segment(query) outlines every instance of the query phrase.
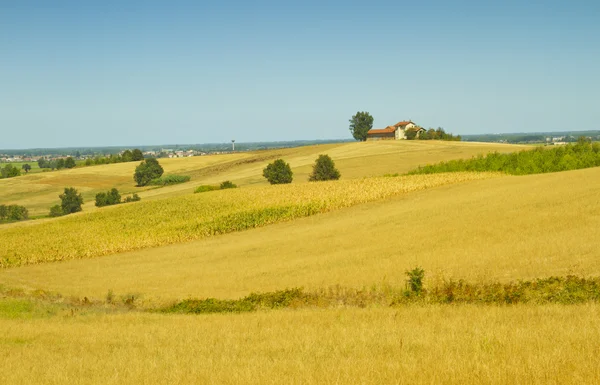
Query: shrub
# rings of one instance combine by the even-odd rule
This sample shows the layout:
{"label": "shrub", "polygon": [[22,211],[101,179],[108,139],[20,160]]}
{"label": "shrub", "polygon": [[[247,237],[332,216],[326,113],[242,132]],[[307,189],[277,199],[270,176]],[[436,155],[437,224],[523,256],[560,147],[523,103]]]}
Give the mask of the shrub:
{"label": "shrub", "polygon": [[52,217],[58,217],[64,215],[62,208],[60,205],[55,205],[50,208],[49,216]]}
{"label": "shrub", "polygon": [[268,180],[270,184],[287,184],[292,182],[293,177],[293,173],[291,169],[290,165],[280,158],[271,163],[263,170],[263,176]]}
{"label": "shrub", "polygon": [[65,188],[64,193],[59,195],[59,197],[61,200],[61,206],[63,214],[69,214],[81,211],[82,210],[81,206],[83,203],[83,199],[82,197],[75,188]]}
{"label": "shrub", "polygon": [[134,179],[138,186],[145,186],[153,180],[161,177],[164,171],[162,167],[157,160],[153,158],[149,158],[141,162],[136,168],[134,175]]}
{"label": "shrub", "polygon": [[75,160],[71,157],[67,157],[64,162],[64,167],[70,169],[75,167],[76,165]]}
{"label": "shrub", "polygon": [[187,182],[192,178],[190,176],[174,175],[166,175],[166,176],[154,179],[148,183],[151,185],[164,186],[177,184]]}
{"label": "shrub", "polygon": [[219,190],[220,188],[219,186],[207,185],[200,185],[202,186],[198,186],[195,190],[194,193],[201,193],[211,191]]}
{"label": "shrub", "polygon": [[116,188],[114,188],[109,191],[105,193],[98,193],[95,198],[96,201],[95,204],[98,207],[102,207],[110,205],[115,205],[121,203],[121,196]]}
{"label": "shrub", "polygon": [[6,221],[4,220],[13,221],[17,221],[24,220],[28,219],[28,210],[24,206],[14,205],[0,205],[0,221]]}
{"label": "shrub", "polygon": [[414,269],[406,271],[405,273],[407,277],[406,285],[408,290],[416,295],[420,295],[423,289],[423,280],[425,273],[423,269],[419,267],[415,267]]}
{"label": "shrub", "polygon": [[224,189],[237,188],[237,185],[233,183],[230,181],[225,181],[220,184],[220,189]]}
{"label": "shrub", "polygon": [[14,177],[22,175],[21,174],[20,170],[16,167],[10,164],[9,164],[4,167],[5,168],[0,169],[0,178],[9,178]]}
{"label": "shrub", "polygon": [[425,174],[468,171],[498,171],[516,175],[521,175],[554,172],[594,167],[600,166],[600,144],[596,143],[591,144],[585,141],[581,141],[573,145],[558,146],[546,149],[542,147],[513,153],[501,154],[496,152],[485,155],[480,155],[467,160],[454,160],[426,166],[413,170],[408,174]]}
{"label": "shrub", "polygon": [[124,203],[135,202],[139,201],[142,199],[137,195],[139,194],[135,193],[130,197],[126,197],[124,201]]}
{"label": "shrub", "polygon": [[335,167],[333,160],[327,155],[320,155],[316,161],[312,172],[309,177],[309,181],[315,181],[338,180],[340,177],[340,173]]}

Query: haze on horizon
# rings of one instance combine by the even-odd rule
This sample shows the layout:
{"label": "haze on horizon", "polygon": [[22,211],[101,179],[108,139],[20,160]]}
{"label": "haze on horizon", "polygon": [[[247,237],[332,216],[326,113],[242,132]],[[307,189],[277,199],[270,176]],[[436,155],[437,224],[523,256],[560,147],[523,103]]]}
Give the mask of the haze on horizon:
{"label": "haze on horizon", "polygon": [[348,119],[358,111],[370,111],[378,128],[408,118],[427,128],[440,126],[455,134],[494,133],[600,129],[600,75],[600,49],[600,4],[592,1],[548,1],[543,4],[527,4],[511,0],[492,4],[476,1],[423,1],[323,2],[310,0],[290,5],[274,1],[179,1],[175,2],[131,1],[126,2],[26,1],[0,5],[0,149],[93,146],[114,146],[157,143],[220,143],[235,139],[244,142],[350,138]]}

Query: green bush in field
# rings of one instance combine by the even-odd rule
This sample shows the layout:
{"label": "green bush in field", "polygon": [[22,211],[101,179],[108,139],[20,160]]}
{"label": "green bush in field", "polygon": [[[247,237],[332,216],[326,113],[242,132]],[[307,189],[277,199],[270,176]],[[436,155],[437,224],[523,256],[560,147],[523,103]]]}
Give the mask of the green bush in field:
{"label": "green bush in field", "polygon": [[485,155],[479,155],[468,160],[454,160],[426,166],[413,170],[408,174],[427,174],[449,172],[474,171],[496,171],[516,175],[523,175],[563,171],[600,166],[600,143],[590,143],[581,139],[577,144],[557,146],[550,148],[539,147],[533,150],[526,150],[514,153],[501,154],[496,152]]}
{"label": "green bush in field", "polygon": [[290,165],[280,158],[271,163],[263,170],[263,176],[268,180],[270,184],[287,184],[292,182],[293,177],[293,173],[291,169]]}
{"label": "green bush in field", "polygon": [[0,205],[0,221],[16,221],[25,220],[29,218],[28,210],[24,206],[14,205]]}
{"label": "green bush in field", "polygon": [[188,182],[191,178],[190,176],[174,175],[168,175],[158,178],[154,179],[148,184],[152,185],[163,186],[178,184]]}
{"label": "green bush in field", "polygon": [[69,214],[81,211],[82,210],[81,206],[83,203],[83,199],[82,197],[75,188],[65,188],[64,193],[59,195],[59,197],[61,200],[61,206],[63,214]]}
{"label": "green bush in field", "polygon": [[52,217],[58,217],[64,215],[64,213],[61,206],[59,205],[55,205],[50,208],[49,216]]}
{"label": "green bush in field", "polygon": [[237,188],[237,185],[233,183],[230,181],[225,181],[220,184],[220,189],[224,189]]}
{"label": "green bush in field", "polygon": [[202,186],[198,186],[194,191],[194,193],[201,193],[211,191],[219,190],[220,188],[219,186],[207,185],[200,185]]}
{"label": "green bush in field", "polygon": [[141,199],[137,193],[135,193],[130,197],[126,197],[123,202],[123,203],[136,202],[141,200]]}
{"label": "green bush in field", "polygon": [[309,181],[315,181],[338,180],[340,177],[340,172],[337,170],[333,161],[328,155],[319,155],[313,167],[313,170],[309,177]]}
{"label": "green bush in field", "polygon": [[161,177],[164,171],[162,167],[159,163],[155,158],[150,158],[143,161],[136,167],[134,175],[134,179],[138,186],[146,186],[153,180]]}
{"label": "green bush in field", "polygon": [[98,207],[102,207],[111,205],[115,205],[121,203],[121,196],[117,189],[115,187],[109,191],[105,193],[98,193],[95,198],[95,205]]}
{"label": "green bush in field", "polygon": [[16,167],[10,164],[7,165],[0,169],[0,179],[3,178],[9,178],[14,177],[22,175],[21,174],[20,170]]}

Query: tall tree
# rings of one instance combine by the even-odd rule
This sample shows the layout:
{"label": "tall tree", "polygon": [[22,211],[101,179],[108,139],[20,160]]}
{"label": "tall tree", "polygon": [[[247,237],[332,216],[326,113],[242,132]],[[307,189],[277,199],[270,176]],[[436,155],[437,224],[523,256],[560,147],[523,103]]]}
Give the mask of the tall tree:
{"label": "tall tree", "polygon": [[23,163],[22,168],[27,174],[31,169],[31,166],[28,164],[24,164]]}
{"label": "tall tree", "polygon": [[81,206],[83,203],[83,199],[82,197],[75,188],[65,188],[64,193],[59,195],[59,197],[61,200],[61,206],[63,214],[69,214],[81,211],[82,210]]}
{"label": "tall tree", "polygon": [[358,112],[349,120],[350,124],[349,129],[355,139],[361,141],[366,141],[367,137],[367,133],[371,128],[372,130],[374,118],[367,112]]}

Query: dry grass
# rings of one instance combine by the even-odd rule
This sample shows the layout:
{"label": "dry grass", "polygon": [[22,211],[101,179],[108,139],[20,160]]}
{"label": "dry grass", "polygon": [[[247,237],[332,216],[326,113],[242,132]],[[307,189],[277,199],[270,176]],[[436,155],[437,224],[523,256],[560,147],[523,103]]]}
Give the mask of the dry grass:
{"label": "dry grass", "polygon": [[0,204],[18,204],[26,206],[32,216],[47,215],[50,207],[60,202],[58,196],[65,187],[74,187],[83,193],[84,200],[89,203],[83,205],[84,211],[94,211],[93,199],[98,192],[103,192],[115,187],[125,194],[138,192],[144,200],[162,198],[166,196],[176,196],[189,193],[198,185],[219,183],[225,180],[233,180],[237,185],[264,184],[262,169],[276,157],[284,157],[294,168],[296,181],[307,181],[310,168],[318,154],[327,153],[335,160],[345,179],[369,176],[379,176],[387,173],[406,172],[420,165],[452,159],[467,158],[480,153],[518,151],[526,146],[519,146],[485,143],[439,142],[401,141],[384,143],[353,143],[331,144],[287,149],[220,155],[160,160],[167,174],[177,174],[190,175],[193,179],[189,183],[157,189],[153,188],[136,188],[132,178],[137,162],[103,165],[42,173],[0,180]]}
{"label": "dry grass", "polygon": [[380,308],[282,311],[234,315],[190,316],[167,316],[131,313],[119,315],[65,314],[47,318],[0,320],[0,384],[235,384],[503,384],[594,384],[600,376],[598,361],[600,334],[598,305],[575,306],[431,306],[385,309]]}
{"label": "dry grass", "polygon": [[0,267],[92,257],[188,241],[312,215],[442,185],[489,178],[496,174],[476,173],[452,173],[421,176],[390,178],[369,178],[340,181],[232,189],[111,207],[91,213],[82,213],[35,225],[26,226],[26,231],[17,226],[0,230]]}
{"label": "dry grass", "polygon": [[600,252],[593,240],[600,236],[600,168],[552,174],[498,178],[436,188],[381,202],[376,202],[271,226],[187,243],[112,255],[94,259],[0,270],[0,281],[9,286],[24,286],[48,289],[69,295],[103,298],[110,288],[118,294],[142,293],[147,301],[180,299],[188,297],[239,298],[253,291],[270,291],[302,286],[308,289],[316,289],[338,284],[358,288],[387,283],[395,286],[404,281],[404,271],[420,264],[426,271],[426,284],[442,278],[463,278],[473,282],[506,281],[572,274],[600,276]]}

